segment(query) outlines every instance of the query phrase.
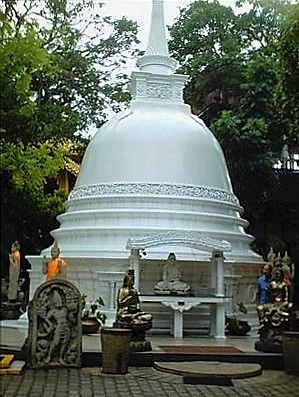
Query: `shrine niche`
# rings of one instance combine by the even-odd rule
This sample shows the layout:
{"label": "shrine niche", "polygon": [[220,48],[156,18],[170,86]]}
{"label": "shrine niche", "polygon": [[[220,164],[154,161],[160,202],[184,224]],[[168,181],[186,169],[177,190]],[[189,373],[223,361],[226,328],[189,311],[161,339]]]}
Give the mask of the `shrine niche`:
{"label": "shrine niche", "polygon": [[57,367],[81,367],[82,339],[81,306],[81,295],[78,289],[69,281],[57,279],[51,281],[44,283],[37,289],[32,300],[29,305],[29,329],[28,342],[29,366],[32,368]]}

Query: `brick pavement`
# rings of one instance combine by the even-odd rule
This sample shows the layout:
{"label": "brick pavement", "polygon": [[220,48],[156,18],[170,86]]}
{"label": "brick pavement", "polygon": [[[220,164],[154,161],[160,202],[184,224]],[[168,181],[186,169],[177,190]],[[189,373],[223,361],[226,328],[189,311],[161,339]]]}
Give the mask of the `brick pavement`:
{"label": "brick pavement", "polygon": [[234,387],[195,385],[184,385],[180,376],[159,372],[152,368],[130,368],[128,375],[110,375],[102,374],[99,368],[37,370],[26,370],[21,376],[1,376],[1,395],[5,397],[20,397],[24,396],[37,397],[109,397],[171,397],[175,396],[184,397],[279,397],[299,397],[299,377],[288,375],[281,371],[264,371],[262,375],[258,377],[234,381]]}

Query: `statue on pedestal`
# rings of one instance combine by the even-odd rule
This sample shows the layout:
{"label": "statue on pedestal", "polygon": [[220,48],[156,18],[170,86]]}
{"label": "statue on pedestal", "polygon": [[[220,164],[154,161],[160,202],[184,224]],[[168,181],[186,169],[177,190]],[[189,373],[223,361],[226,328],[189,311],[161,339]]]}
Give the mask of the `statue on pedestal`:
{"label": "statue on pedestal", "polygon": [[9,280],[7,296],[8,300],[1,301],[1,310],[0,319],[17,319],[21,316],[21,311],[22,301],[20,301],[21,297],[19,294],[19,286],[20,264],[20,243],[16,240],[11,247],[11,252],[9,255]]}
{"label": "statue on pedestal", "polygon": [[288,287],[289,297],[288,301],[292,302],[293,301],[294,293],[294,285],[295,267],[294,263],[292,263],[291,259],[288,255],[286,250],[284,256],[281,260],[281,268],[283,272],[284,277],[284,281]]}
{"label": "statue on pedestal", "polygon": [[30,367],[34,368],[55,367],[59,366],[64,367],[80,367],[81,363],[82,341],[81,300],[81,295],[78,289],[71,283],[66,280],[58,279],[54,279],[40,285],[36,291],[32,300],[29,304],[28,316],[29,318],[29,331],[28,338],[25,344],[25,349],[28,355],[27,360]]}
{"label": "statue on pedestal", "polygon": [[51,255],[52,259],[49,263],[46,259],[46,256],[43,257],[43,272],[46,276],[46,280],[49,281],[55,278],[62,278],[64,277],[64,273],[65,261],[59,257],[60,253],[60,249],[59,248],[56,239],[51,249]]}
{"label": "statue on pedestal", "polygon": [[149,330],[152,326],[152,315],[141,311],[138,291],[134,287],[134,269],[129,269],[123,280],[123,286],[119,289],[117,297],[117,305],[116,320],[113,326],[119,328],[131,328],[133,336],[131,343],[131,350],[136,351],[146,351],[151,350],[150,342],[145,340],[145,331]]}
{"label": "statue on pedestal", "polygon": [[284,277],[283,270],[279,267],[274,267],[272,275],[272,280],[269,285],[269,289],[270,303],[263,304],[258,306],[257,309],[260,325],[259,329],[260,339],[255,345],[256,349],[266,352],[282,352],[282,334],[289,329],[289,322],[291,310],[293,305],[289,301],[289,292],[287,284],[284,281]]}
{"label": "statue on pedestal", "polygon": [[162,281],[160,281],[155,285],[154,290],[155,294],[162,295],[190,295],[190,285],[182,281],[182,273],[176,261],[176,257],[174,253],[170,253],[164,266],[163,267],[162,277]]}
{"label": "statue on pedestal", "polygon": [[17,300],[18,292],[18,285],[20,270],[20,244],[17,240],[12,244],[11,248],[11,252],[9,255],[9,278],[8,297],[9,301],[15,301]]}

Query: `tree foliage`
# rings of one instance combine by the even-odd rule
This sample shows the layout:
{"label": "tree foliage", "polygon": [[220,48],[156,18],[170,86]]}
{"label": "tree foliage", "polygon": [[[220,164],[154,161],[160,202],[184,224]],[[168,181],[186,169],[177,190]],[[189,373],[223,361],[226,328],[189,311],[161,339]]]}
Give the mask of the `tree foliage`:
{"label": "tree foliage", "polygon": [[289,139],[298,150],[299,148],[299,97],[298,93],[299,81],[299,74],[298,70],[299,60],[299,4],[292,6],[288,14],[286,25],[282,32],[278,45],[278,58],[279,62],[278,77],[277,93],[278,111],[283,123],[285,131],[288,131]]}
{"label": "tree foliage", "polygon": [[2,191],[1,206],[2,230],[7,230],[1,241],[2,248],[7,248],[11,241],[17,238],[22,242],[26,234],[37,250],[45,243],[40,240],[41,235],[46,236],[48,232],[55,224],[54,216],[63,209],[63,202],[66,198],[65,194],[57,190],[56,177],[64,166],[65,156],[69,155],[69,142],[77,143],[77,156],[81,156],[87,141],[82,135],[88,133],[89,128],[99,126],[104,122],[110,109],[118,109],[130,96],[124,88],[128,80],[124,67],[127,59],[135,54],[137,41],[137,24],[124,18],[117,20],[104,16],[98,2],[65,0],[1,0],[0,5],[0,84],[1,116],[0,133],[1,155],[0,178]]}
{"label": "tree foliage", "polygon": [[246,215],[254,226],[257,209],[261,203],[267,199],[269,189],[277,179],[272,165],[279,159],[284,134],[287,138],[289,144],[294,150],[299,140],[298,117],[298,69],[298,7],[287,0],[238,0],[237,6],[247,6],[247,11],[236,13],[232,8],[221,5],[217,0],[197,0],[181,11],[180,16],[170,29],[171,38],[170,49],[181,65],[179,72],[188,73],[190,79],[185,91],[185,97],[195,113],[202,117],[211,128],[220,142],[225,154],[235,191],[245,208]]}

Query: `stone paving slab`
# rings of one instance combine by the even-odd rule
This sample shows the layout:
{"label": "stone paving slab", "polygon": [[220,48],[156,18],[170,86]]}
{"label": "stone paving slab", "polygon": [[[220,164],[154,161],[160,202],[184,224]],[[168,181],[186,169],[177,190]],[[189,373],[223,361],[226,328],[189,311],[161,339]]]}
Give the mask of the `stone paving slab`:
{"label": "stone paving slab", "polygon": [[25,370],[20,376],[9,376],[1,378],[1,395],[5,397],[22,397],[26,396],[35,397],[133,397],[221,397],[299,397],[299,377],[288,375],[281,371],[264,371],[262,375],[258,377],[237,380],[233,381],[234,387],[202,385],[188,385],[184,384],[181,376],[161,372],[151,368],[129,368],[129,373],[125,375],[107,375],[102,373],[100,368],[84,368],[80,369]]}
{"label": "stone paving slab", "polygon": [[195,361],[191,362],[167,362],[169,363],[155,362],[153,367],[158,370],[167,372],[182,376],[205,377],[223,378],[238,379],[250,377],[257,376],[262,374],[262,369],[260,364],[250,364],[246,363],[240,364],[224,362],[214,362]]}

